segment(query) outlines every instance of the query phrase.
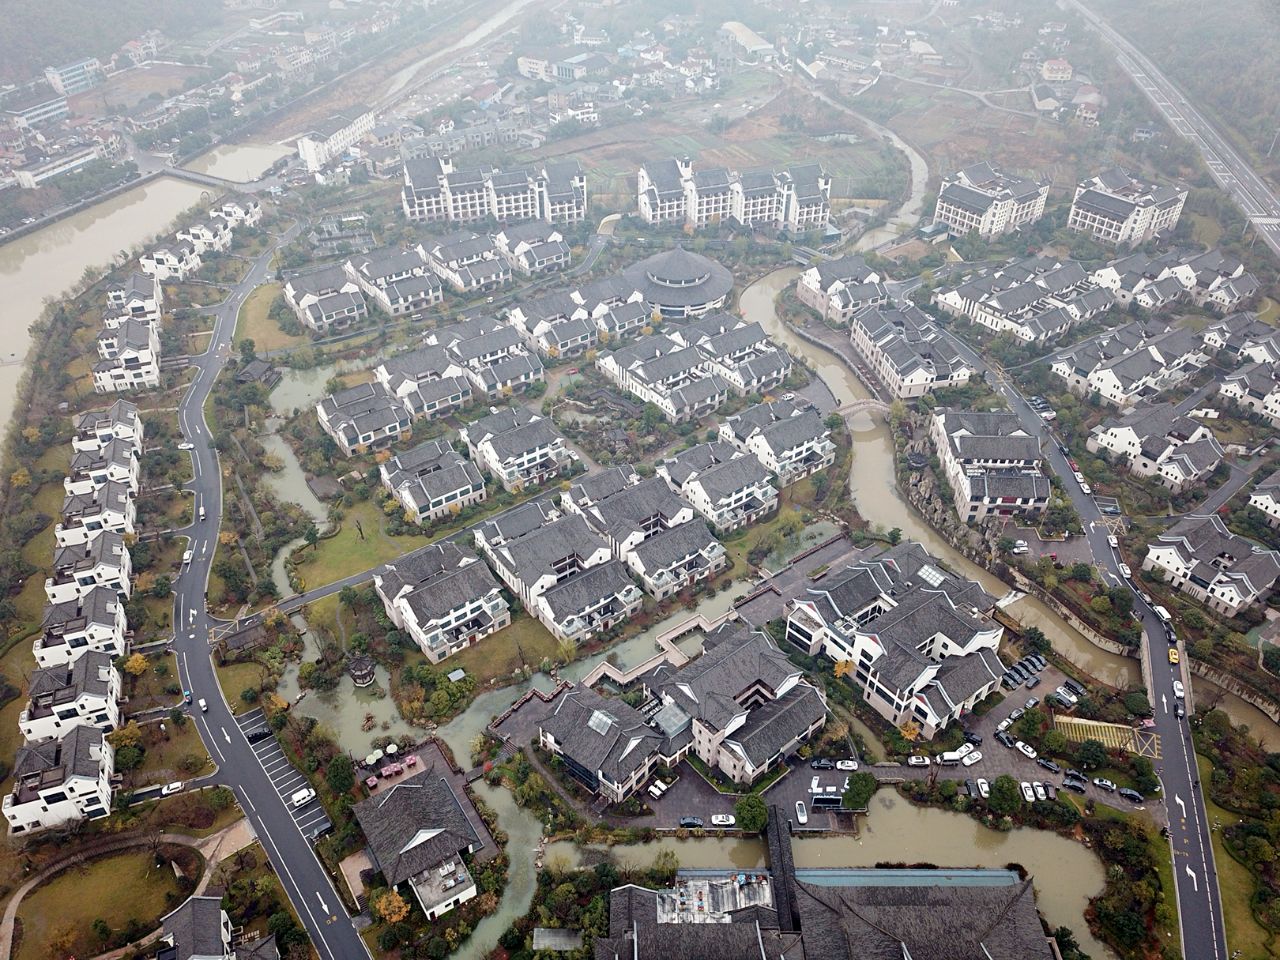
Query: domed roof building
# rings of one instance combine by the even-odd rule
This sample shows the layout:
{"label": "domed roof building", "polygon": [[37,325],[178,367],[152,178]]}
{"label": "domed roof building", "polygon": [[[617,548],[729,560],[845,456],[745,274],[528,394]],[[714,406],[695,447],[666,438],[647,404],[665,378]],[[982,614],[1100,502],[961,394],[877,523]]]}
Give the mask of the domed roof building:
{"label": "domed roof building", "polygon": [[680,247],[676,247],[641,260],[623,271],[624,278],[643,294],[646,303],[667,318],[687,318],[723,308],[733,287],[733,277],[729,270],[711,259]]}

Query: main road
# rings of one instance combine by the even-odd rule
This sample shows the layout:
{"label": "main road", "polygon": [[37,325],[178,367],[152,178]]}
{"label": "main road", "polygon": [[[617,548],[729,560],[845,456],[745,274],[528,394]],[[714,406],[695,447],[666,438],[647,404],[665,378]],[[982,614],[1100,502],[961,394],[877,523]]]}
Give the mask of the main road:
{"label": "main road", "polygon": [[1217,130],[1195,105],[1190,102],[1150,59],[1099,16],[1078,0],[1067,0],[1093,28],[1116,49],[1118,62],[1159,110],[1176,132],[1196,146],[1216,181],[1235,200],[1273,254],[1280,256],[1280,202],[1275,193]]}
{"label": "main road", "polygon": [[280,881],[322,960],[351,960],[369,955],[328,876],[296,821],[285,799],[278,793],[224,699],[210,655],[208,639],[213,621],[205,605],[209,576],[216,549],[223,508],[220,464],[203,410],[218,375],[231,356],[231,346],[239,308],[254,288],[270,279],[270,262],[276,248],[291,241],[300,228],[295,225],[254,261],[252,268],[214,312],[215,328],[207,351],[191,360],[196,374],[179,407],[180,429],[191,446],[194,479],[188,486],[194,497],[193,522],[175,533],[189,538],[192,559],[175,582],[174,646],[184,687],[205,709],[191,711],[198,730],[219,768],[215,780],[232,788],[272,863]]}
{"label": "main road", "polygon": [[[1182,938],[1182,955],[1190,960],[1229,960],[1211,838],[1188,721],[1179,711],[1180,701],[1173,692],[1174,680],[1190,685],[1185,670],[1185,649],[1179,640],[1168,641],[1164,621],[1156,613],[1151,601],[1121,568],[1122,558],[1111,539],[1111,527],[1091,495],[1085,493],[1075,481],[1064,445],[1011,382],[1005,379],[963,341],[948,333],[947,337],[975,368],[983,371],[1019,417],[1024,428],[1042,441],[1045,457],[1060,478],[1082,522],[1095,563],[1107,587],[1122,586],[1131,591],[1135,609],[1142,622],[1151,686],[1147,693],[1154,709],[1155,729],[1161,744],[1161,760],[1156,764],[1169,821],[1169,838],[1173,854],[1173,871]],[[1180,650],[1179,664],[1170,663],[1169,649]]]}

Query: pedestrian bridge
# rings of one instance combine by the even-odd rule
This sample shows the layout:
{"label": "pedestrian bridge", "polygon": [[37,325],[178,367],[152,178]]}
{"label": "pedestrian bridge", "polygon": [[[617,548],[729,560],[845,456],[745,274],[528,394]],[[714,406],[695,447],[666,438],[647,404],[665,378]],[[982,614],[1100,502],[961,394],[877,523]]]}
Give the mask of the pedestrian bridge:
{"label": "pedestrian bridge", "polygon": [[868,398],[856,401],[838,408],[835,412],[842,417],[847,417],[865,411],[872,411],[887,415],[890,409],[890,405],[881,400]]}

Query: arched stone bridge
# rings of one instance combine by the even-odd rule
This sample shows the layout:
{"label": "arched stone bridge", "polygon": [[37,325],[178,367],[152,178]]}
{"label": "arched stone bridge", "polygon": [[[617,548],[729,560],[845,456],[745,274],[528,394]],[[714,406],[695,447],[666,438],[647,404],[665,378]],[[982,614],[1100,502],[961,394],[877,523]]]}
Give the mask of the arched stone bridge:
{"label": "arched stone bridge", "polygon": [[890,409],[890,405],[880,400],[868,398],[856,401],[838,408],[835,412],[843,418],[863,411],[876,411],[887,415]]}

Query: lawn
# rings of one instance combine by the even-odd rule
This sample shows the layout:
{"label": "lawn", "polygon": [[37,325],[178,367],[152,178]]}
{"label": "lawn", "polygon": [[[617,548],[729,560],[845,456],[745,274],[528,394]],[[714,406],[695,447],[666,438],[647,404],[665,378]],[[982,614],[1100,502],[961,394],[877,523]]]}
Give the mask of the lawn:
{"label": "lawn", "polygon": [[1216,219],[1205,215],[1192,213],[1190,217],[1193,228],[1193,236],[1196,241],[1210,248],[1214,247],[1218,244],[1222,234],[1222,228]]}
{"label": "lawn", "polygon": [[[133,772],[134,786],[139,788],[156,784],[188,779],[212,771],[213,765],[208,759],[209,751],[202,741],[194,723],[189,720],[178,727],[166,718],[163,722],[166,728],[165,734],[160,734],[158,722],[144,726],[144,740],[147,748],[142,766]],[[181,769],[179,764],[186,757],[195,757],[205,761],[199,769]]]}
{"label": "lawn", "polygon": [[259,664],[253,661],[217,665],[216,670],[223,693],[234,714],[252,708],[240,698],[241,691],[251,687],[258,687],[265,675],[265,669]]}
{"label": "lawn", "polygon": [[[160,917],[173,909],[165,895],[178,892],[176,878],[171,866],[156,867],[148,851],[141,849],[105,857],[62,873],[23,899],[17,915],[22,927],[21,943],[14,954],[16,960],[42,960],[50,956],[94,956],[100,951],[101,942],[92,930],[92,923],[101,917],[117,930],[133,919],[148,930],[155,928]],[[73,938],[66,949],[55,950],[50,941],[69,930]]]}
{"label": "lawn", "polygon": [[1269,298],[1264,298],[1260,304],[1257,311],[1257,315],[1260,320],[1269,323],[1275,323],[1280,322],[1280,301]]}
{"label": "lawn", "polygon": [[347,509],[339,531],[335,536],[320,540],[316,548],[302,547],[296,556],[300,557],[297,573],[304,583],[304,590],[322,586],[383,564],[423,545],[423,538],[411,536],[392,537],[384,531],[385,518],[377,504],[371,501],[362,501]]}
{"label": "lawn", "polygon": [[[1214,828],[1211,832],[1215,865],[1218,873],[1219,889],[1229,949],[1234,956],[1237,951],[1245,958],[1274,956],[1269,948],[1270,936],[1254,917],[1250,905],[1254,890],[1253,876],[1247,868],[1232,857],[1223,844],[1220,832]],[[1210,824],[1219,823],[1224,824],[1236,821],[1239,817],[1215,804],[1205,795],[1206,814]],[[1198,754],[1196,758],[1202,782],[1208,780],[1212,771],[1210,762]]]}
{"label": "lawn", "polygon": [[449,658],[446,669],[463,668],[482,688],[492,679],[509,679],[514,671],[525,664],[535,667],[545,658],[558,656],[558,641],[537,619],[513,609],[513,620],[510,626]]}
{"label": "lawn", "polygon": [[236,326],[236,344],[245,339],[252,339],[258,352],[296,346],[308,341],[306,336],[291,336],[283,332],[269,314],[272,304],[281,291],[280,283],[270,283],[258,287],[252,292],[241,307]]}

